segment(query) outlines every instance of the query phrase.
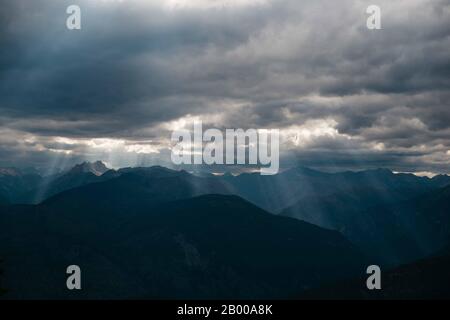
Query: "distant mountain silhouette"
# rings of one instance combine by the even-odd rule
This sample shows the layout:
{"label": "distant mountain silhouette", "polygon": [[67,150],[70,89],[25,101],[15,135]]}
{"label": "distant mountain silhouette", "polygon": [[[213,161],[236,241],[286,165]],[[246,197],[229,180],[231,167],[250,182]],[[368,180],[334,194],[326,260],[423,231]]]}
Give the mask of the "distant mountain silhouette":
{"label": "distant mountain silhouette", "polygon": [[82,173],[91,173],[97,176],[100,176],[109,170],[104,163],[100,161],[97,161],[92,163],[90,162],[84,162],[81,164],[77,165],[71,169],[68,173],[69,174]]}
{"label": "distant mountain silhouette", "polygon": [[0,168],[0,204],[10,203],[23,204],[38,203],[57,193],[76,187],[99,181],[101,181],[100,176],[104,173],[109,170],[100,160],[92,163],[88,162],[81,163],[66,171],[48,176],[40,176],[35,169],[30,168],[23,170],[15,168]]}
{"label": "distant mountain silhouette", "polygon": [[38,203],[56,194],[70,189],[103,180],[101,176],[109,170],[104,163],[100,161],[94,162],[84,162],[75,166],[68,170],[61,173],[42,178],[37,186],[26,194],[27,201],[23,203]]}
{"label": "distant mountain silhouette", "polygon": [[15,203],[19,203],[28,202],[27,193],[34,189],[41,181],[42,177],[35,173],[28,171],[23,171],[16,168],[0,168],[0,204]]}
{"label": "distant mountain silhouette", "polygon": [[401,197],[384,196],[375,190],[362,188],[351,193],[338,193],[331,195],[324,195],[319,194],[311,197],[306,197],[294,205],[284,210],[281,215],[293,217],[327,228],[339,231],[378,262],[393,265],[410,261],[426,256],[439,249],[450,235],[450,186],[420,195],[408,200],[400,201]]}
{"label": "distant mountain silhouette", "polygon": [[295,204],[306,197],[331,196],[338,194],[350,195],[361,190],[371,190],[373,201],[388,203],[408,199],[443,186],[450,183],[450,176],[444,176],[435,180],[424,177],[419,177],[412,174],[395,174],[386,169],[380,169],[357,172],[349,172],[327,173],[306,168],[298,167],[286,171],[274,176],[262,176],[257,173],[223,177],[222,179],[234,187],[233,192],[267,210],[275,213]]}
{"label": "distant mountain silhouette", "polygon": [[[450,177],[445,175],[437,176],[431,179],[410,174],[394,174],[386,169],[371,170],[358,172],[325,173],[306,168],[298,167],[286,171],[274,176],[262,176],[258,173],[250,174],[245,173],[238,176],[227,174],[223,176],[203,175],[195,178],[217,179],[216,185],[221,184],[221,189],[226,189],[228,193],[238,195],[259,206],[271,212],[276,213],[286,208],[294,205],[306,197],[311,197],[341,194],[349,195],[362,189],[375,193],[371,200],[387,203],[410,199],[416,196],[450,184]],[[118,170],[109,170],[101,161],[91,163],[85,162],[59,174],[43,177],[36,174],[28,174],[24,180],[25,175],[9,175],[7,180],[0,174],[0,198],[8,200],[3,203],[39,203],[58,193],[91,183],[103,181],[137,170],[141,171],[146,168],[126,168]],[[216,190],[211,190],[207,193],[214,193]],[[10,168],[2,170],[10,171]],[[179,171],[169,170],[173,172]]]}
{"label": "distant mountain silhouette", "polygon": [[[98,183],[65,192],[37,206],[13,206],[0,208],[0,248],[5,260],[5,284],[9,290],[5,298],[240,298],[286,298],[300,291],[327,283],[361,275],[367,263],[363,255],[340,234],[294,219],[272,215],[236,196],[210,195],[167,202],[164,193],[170,183],[179,183],[183,189],[183,177],[172,177],[173,173],[152,169],[143,178],[129,173],[121,175],[113,185]],[[154,200],[136,203],[141,198],[129,196],[131,191],[119,199],[109,198],[115,205],[107,206],[102,196],[124,190],[117,185],[128,182],[142,179],[142,185],[134,184],[138,195],[156,196]],[[83,290],[75,293],[65,289],[66,267],[72,264],[80,265],[83,273]],[[78,203],[95,187],[97,201]],[[156,176],[154,185],[147,179],[147,175]],[[126,207],[118,206],[128,203]]]}

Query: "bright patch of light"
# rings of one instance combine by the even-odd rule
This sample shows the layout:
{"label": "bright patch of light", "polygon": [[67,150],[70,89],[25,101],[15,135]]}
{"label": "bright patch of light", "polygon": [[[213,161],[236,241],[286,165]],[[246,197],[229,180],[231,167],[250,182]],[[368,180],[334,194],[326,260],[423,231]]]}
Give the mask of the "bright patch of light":
{"label": "bright patch of light", "polygon": [[52,148],[48,149],[50,152],[57,153],[61,154],[70,155],[73,153],[71,150],[67,150],[55,149]]}
{"label": "bright patch of light", "polygon": [[328,137],[332,138],[336,137],[340,135],[336,127],[338,123],[333,119],[319,119],[315,120],[308,120],[305,124],[292,126],[285,128],[280,131],[281,136],[283,140],[296,146],[304,146],[313,141],[314,139],[322,137]]}
{"label": "bright patch of light", "polygon": [[432,172],[424,171],[420,171],[422,172],[414,172],[413,174],[417,176],[423,177],[427,177],[432,178],[437,175],[436,173]]}
{"label": "bright patch of light", "polygon": [[97,149],[101,149],[105,151],[109,151],[110,152],[116,149],[121,148],[125,146],[125,141],[123,140],[118,139],[100,138],[96,138],[98,139],[93,139],[86,141],[86,145],[92,148]]}
{"label": "bright patch of light", "polygon": [[[134,142],[121,139],[104,138],[84,139],[74,139],[63,137],[56,137],[52,140],[57,143],[70,146],[76,149],[76,147],[84,149],[90,149],[96,151],[111,153],[127,153],[146,154],[159,153],[158,147],[151,143],[153,141],[144,141]],[[58,153],[72,154],[74,150],[66,150],[62,149],[48,148],[47,150]]]}
{"label": "bright patch of light", "polygon": [[139,154],[144,154],[159,153],[159,150],[153,146],[148,144],[144,145],[139,144],[135,144],[133,145],[129,145],[125,146],[126,153],[127,152],[133,152]]}
{"label": "bright patch of light", "polygon": [[381,151],[385,150],[385,144],[383,143],[376,143],[373,147],[374,150]]}
{"label": "bright patch of light", "polygon": [[165,129],[172,131],[183,130],[192,130],[194,122],[199,122],[203,120],[198,116],[194,116],[188,115],[186,116],[170,122],[164,125]]}

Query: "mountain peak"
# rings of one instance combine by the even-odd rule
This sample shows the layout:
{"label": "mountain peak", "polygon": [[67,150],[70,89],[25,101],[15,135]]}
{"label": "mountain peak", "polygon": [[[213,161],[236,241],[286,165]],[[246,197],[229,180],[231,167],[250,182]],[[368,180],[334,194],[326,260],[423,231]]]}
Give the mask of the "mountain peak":
{"label": "mountain peak", "polygon": [[101,161],[97,161],[95,162],[84,162],[80,164],[75,165],[70,171],[72,173],[85,173],[89,172],[97,176],[99,176],[103,174],[110,169]]}

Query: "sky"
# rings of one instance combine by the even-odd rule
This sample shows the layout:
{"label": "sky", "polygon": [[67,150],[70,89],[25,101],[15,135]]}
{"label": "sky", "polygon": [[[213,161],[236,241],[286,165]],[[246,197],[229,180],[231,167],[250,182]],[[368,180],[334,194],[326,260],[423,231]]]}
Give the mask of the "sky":
{"label": "sky", "polygon": [[[67,166],[85,160],[102,160],[112,167],[162,164],[170,165],[171,131],[191,125],[193,120],[201,120],[205,126],[222,129],[233,128],[279,129],[281,136],[281,166],[286,167],[299,165],[328,170],[360,169],[384,167],[401,172],[450,173],[450,2],[441,0],[352,1],[344,0],[167,0],[163,1],[125,0],[3,0],[0,9],[0,166],[51,168]],[[366,7],[376,3],[381,9],[382,30],[368,30]],[[68,30],[66,8],[74,3],[81,8],[81,30]]]}

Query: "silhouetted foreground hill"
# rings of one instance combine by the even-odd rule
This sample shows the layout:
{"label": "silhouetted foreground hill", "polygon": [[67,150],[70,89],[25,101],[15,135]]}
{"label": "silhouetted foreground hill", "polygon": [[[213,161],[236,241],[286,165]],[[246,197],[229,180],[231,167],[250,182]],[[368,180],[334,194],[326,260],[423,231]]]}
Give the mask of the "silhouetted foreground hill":
{"label": "silhouetted foreground hill", "polygon": [[450,299],[450,250],[447,250],[431,257],[414,262],[382,273],[381,282],[382,290],[377,290],[369,291],[365,285],[365,279],[358,279],[342,282],[338,285],[316,289],[309,291],[300,297],[304,299],[388,299]]}
{"label": "silhouetted foreground hill", "polygon": [[[37,206],[14,206],[0,209],[0,251],[5,260],[5,285],[9,291],[4,298],[235,298],[284,298],[306,289],[361,274],[365,269],[365,259],[352,245],[337,232],[327,230],[294,219],[272,215],[235,196],[210,195],[168,202],[160,200],[133,206],[128,210],[119,206],[101,206],[82,201],[79,206],[72,190]],[[65,289],[66,267],[72,264],[78,264],[82,270],[82,291],[72,292]],[[163,199],[164,185],[160,185],[160,193],[157,199]],[[117,202],[110,198],[113,203],[124,203],[124,197]],[[134,202],[136,197],[128,200]]]}

